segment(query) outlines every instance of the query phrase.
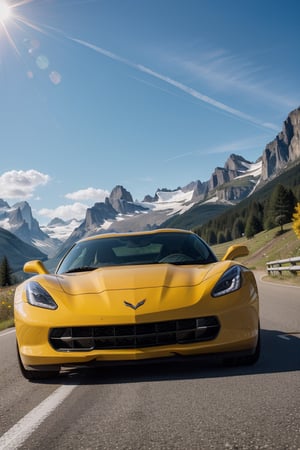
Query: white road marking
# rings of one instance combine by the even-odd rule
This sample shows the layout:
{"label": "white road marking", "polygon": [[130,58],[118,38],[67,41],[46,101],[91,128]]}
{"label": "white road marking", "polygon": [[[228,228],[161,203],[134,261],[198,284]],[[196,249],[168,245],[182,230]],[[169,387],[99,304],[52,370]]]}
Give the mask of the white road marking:
{"label": "white road marking", "polygon": [[15,450],[21,446],[25,441],[39,426],[70,394],[78,385],[64,385],[55,390],[52,394],[43,401],[4,434],[0,439],[0,450]]}
{"label": "white road marking", "polygon": [[0,338],[9,334],[15,333],[15,328],[10,328],[12,329],[9,329],[1,333],[0,334]]}

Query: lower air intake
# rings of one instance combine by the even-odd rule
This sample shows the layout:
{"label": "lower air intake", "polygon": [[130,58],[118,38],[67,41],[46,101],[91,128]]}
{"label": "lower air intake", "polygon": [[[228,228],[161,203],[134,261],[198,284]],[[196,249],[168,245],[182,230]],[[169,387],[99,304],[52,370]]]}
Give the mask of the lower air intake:
{"label": "lower air intake", "polygon": [[113,349],[126,349],[152,347],[179,344],[190,344],[214,339],[218,335],[220,328],[219,320],[213,316],[197,318],[167,321],[162,322],[122,325],[95,326],[54,328],[50,330],[49,341],[52,347],[57,351],[85,351]]}

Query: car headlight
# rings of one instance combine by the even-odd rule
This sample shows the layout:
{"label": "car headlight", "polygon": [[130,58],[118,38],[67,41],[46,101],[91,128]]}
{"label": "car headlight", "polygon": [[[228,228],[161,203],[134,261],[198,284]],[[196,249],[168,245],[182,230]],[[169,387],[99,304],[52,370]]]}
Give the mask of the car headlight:
{"label": "car headlight", "polygon": [[242,270],[240,266],[233,266],[225,272],[216,284],[211,294],[213,297],[217,297],[222,296],[235,291],[241,287],[242,279]]}
{"label": "car headlight", "polygon": [[57,309],[57,305],[51,296],[39,283],[33,281],[29,281],[26,287],[26,294],[29,305],[30,304],[34,306],[53,310]]}

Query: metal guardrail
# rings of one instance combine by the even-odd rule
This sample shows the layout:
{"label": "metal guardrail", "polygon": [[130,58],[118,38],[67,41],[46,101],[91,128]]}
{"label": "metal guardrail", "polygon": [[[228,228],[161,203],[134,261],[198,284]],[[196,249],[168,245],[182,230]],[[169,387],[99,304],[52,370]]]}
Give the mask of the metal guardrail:
{"label": "metal guardrail", "polygon": [[300,263],[300,257],[292,257],[294,258],[282,259],[284,260],[271,261],[266,263],[267,267],[267,271],[272,275],[275,275],[277,271],[280,275],[282,271],[288,271],[296,276],[298,271],[300,271]]}

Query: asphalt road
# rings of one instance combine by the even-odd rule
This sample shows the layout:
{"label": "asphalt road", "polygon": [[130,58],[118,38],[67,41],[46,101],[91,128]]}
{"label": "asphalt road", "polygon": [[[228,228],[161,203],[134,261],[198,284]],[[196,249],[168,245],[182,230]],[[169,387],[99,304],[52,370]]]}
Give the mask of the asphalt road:
{"label": "asphalt road", "polygon": [[21,377],[16,361],[14,330],[6,330],[0,334],[0,449],[115,449],[187,449],[272,449],[285,450],[300,449],[300,288],[262,282],[258,278],[261,304],[262,354],[258,363],[251,367],[226,368],[215,363],[176,365],[165,365],[82,371],[71,375],[62,375],[55,382],[29,383]]}

